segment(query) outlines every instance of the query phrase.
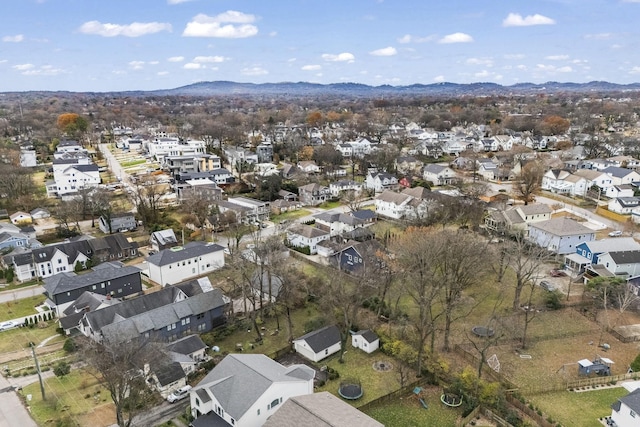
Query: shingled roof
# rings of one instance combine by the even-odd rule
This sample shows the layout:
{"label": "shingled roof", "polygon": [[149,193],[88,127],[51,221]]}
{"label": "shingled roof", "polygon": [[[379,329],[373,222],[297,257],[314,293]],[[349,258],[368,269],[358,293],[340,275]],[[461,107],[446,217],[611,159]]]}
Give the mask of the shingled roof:
{"label": "shingled roof", "polygon": [[304,335],[293,341],[305,341],[310,347],[316,353],[328,348],[337,343],[341,343],[341,336],[338,327],[334,325],[330,325]]}
{"label": "shingled roof", "polygon": [[223,247],[214,243],[198,242],[191,242],[183,246],[178,246],[160,251],[157,253],[148,257],[146,262],[159,266],[167,265],[181,261],[191,259],[200,256],[224,250]]}

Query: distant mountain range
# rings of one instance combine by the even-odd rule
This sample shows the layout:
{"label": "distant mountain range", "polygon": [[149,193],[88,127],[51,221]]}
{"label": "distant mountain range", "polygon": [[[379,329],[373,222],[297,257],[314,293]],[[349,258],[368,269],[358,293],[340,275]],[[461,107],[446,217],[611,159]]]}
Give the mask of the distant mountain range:
{"label": "distant mountain range", "polygon": [[432,95],[449,96],[472,95],[480,96],[485,95],[505,95],[543,93],[594,93],[636,91],[640,90],[640,83],[624,84],[617,84],[604,81],[594,81],[586,83],[571,83],[549,82],[540,84],[526,83],[504,86],[495,83],[483,82],[464,84],[449,83],[417,84],[406,86],[393,86],[387,85],[375,86],[353,83],[318,84],[305,82],[264,83],[260,84],[230,82],[232,81],[214,81],[212,82],[201,82],[172,89],[143,92],[135,92],[139,94],[160,95],[204,96],[227,95],[276,95],[283,96],[328,95],[347,95],[363,97],[376,97],[398,95]]}
{"label": "distant mountain range", "polygon": [[5,92],[1,94],[9,98],[29,96],[71,96],[81,94],[96,96],[127,96],[131,97],[158,96],[225,96],[229,95],[246,96],[262,96],[295,97],[331,95],[359,98],[379,98],[397,96],[425,95],[449,97],[464,96],[516,95],[574,93],[615,93],[640,91],[640,83],[619,84],[602,81],[594,81],[586,83],[574,83],[548,82],[540,84],[522,83],[506,86],[488,82],[461,84],[445,82],[430,84],[416,84],[405,86],[393,86],[389,85],[373,86],[356,83],[319,84],[306,82],[256,83],[242,83],[227,81],[212,81],[208,82],[200,82],[172,89],[144,91],[125,91],[98,93],[92,92],[45,91]]}

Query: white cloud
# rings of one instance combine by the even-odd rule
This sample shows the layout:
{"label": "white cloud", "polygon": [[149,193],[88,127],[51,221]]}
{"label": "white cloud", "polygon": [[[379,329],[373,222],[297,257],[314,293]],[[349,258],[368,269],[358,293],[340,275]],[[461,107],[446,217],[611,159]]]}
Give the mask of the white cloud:
{"label": "white cloud", "polygon": [[549,55],[551,56],[546,56],[545,59],[550,60],[565,60],[569,59],[569,55]]}
{"label": "white cloud", "polygon": [[26,64],[22,64],[14,65],[13,68],[19,71],[25,71],[31,69],[33,69],[35,66],[33,64],[27,63]]}
{"label": "white cloud", "polygon": [[167,0],[167,4],[172,5],[174,5],[188,2],[193,0]]}
{"label": "white cloud", "polygon": [[169,57],[168,60],[170,62],[181,62],[185,60],[184,56],[175,56],[173,57]]}
{"label": "white cloud", "polygon": [[301,67],[301,70],[306,71],[313,71],[320,70],[322,66],[318,65],[305,65]]}
{"label": "white cloud", "polygon": [[59,75],[65,73],[64,69],[56,68],[50,65],[45,65],[37,68],[32,64],[29,63],[25,64],[21,64],[11,67],[16,70],[21,72],[22,75],[29,76],[54,76]]}
{"label": "white cloud", "polygon": [[252,67],[248,68],[245,68],[241,70],[241,74],[248,76],[257,76],[264,75],[268,74],[268,71],[260,67]]}
{"label": "white cloud", "polygon": [[329,62],[352,62],[356,59],[352,53],[345,52],[336,55],[334,54],[324,54],[322,55],[322,59]]}
{"label": "white cloud", "polygon": [[609,47],[612,49],[618,49],[622,48],[622,45],[618,44],[614,44]]}
{"label": "white cloud", "polygon": [[438,41],[438,43],[445,44],[460,43],[464,43],[473,42],[473,38],[469,35],[461,32],[450,34],[445,36]]}
{"label": "white cloud", "polygon": [[519,70],[527,70],[527,66],[522,64],[518,65],[516,68]]}
{"label": "white cloud", "polygon": [[489,67],[493,66],[493,60],[489,58],[469,58],[464,62],[469,65],[480,65]]}
{"label": "white cloud", "polygon": [[523,54],[505,54],[504,57],[506,59],[521,59],[525,58],[525,55]]}
{"label": "white cloud", "polygon": [[161,76],[167,75],[170,73],[167,71],[161,71],[156,73],[158,74],[156,75]]}
{"label": "white cloud", "polygon": [[18,43],[23,41],[24,40],[24,36],[21,34],[13,36],[6,36],[2,37],[2,41],[5,42],[9,42]]}
{"label": "white cloud", "polygon": [[640,66],[635,66],[628,72],[631,74],[640,74]]}
{"label": "white cloud", "polygon": [[195,63],[192,62],[184,64],[183,68],[186,69],[191,70],[195,70],[205,68],[201,63]]}
{"label": "white cloud", "polygon": [[142,70],[145,63],[144,61],[130,61],[128,65],[133,69],[136,70]]}
{"label": "white cloud", "polygon": [[292,63],[292,62],[296,62],[297,60],[297,58],[291,58],[287,60],[287,62]]}
{"label": "white cloud", "polygon": [[253,24],[257,18],[253,15],[231,10],[212,17],[204,14],[199,14],[193,18],[191,22],[187,23],[182,35],[186,37],[205,37],[228,38],[244,38],[253,36],[258,33],[258,28]]}
{"label": "white cloud", "polygon": [[623,2],[628,3],[640,3],[640,0],[622,0]]}
{"label": "white cloud", "polygon": [[485,70],[483,70],[483,71],[475,73],[474,76],[476,78],[485,78],[489,76],[490,75],[489,71]]}
{"label": "white cloud", "polygon": [[594,34],[588,34],[584,36],[585,39],[604,40],[610,39],[614,36],[613,35],[612,33],[598,33]]}
{"label": "white cloud", "polygon": [[198,63],[221,63],[225,61],[225,58],[222,56],[196,56],[193,60],[193,62]]}
{"label": "white cloud", "polygon": [[439,75],[433,78],[434,83],[435,82],[443,82],[445,81],[445,77],[443,75]]}
{"label": "white cloud", "polygon": [[557,67],[553,65],[537,64],[536,66],[536,70],[538,71],[542,71],[552,73],[557,73],[555,72],[564,73],[573,72],[573,69],[569,66]]}
{"label": "white cloud", "polygon": [[503,27],[513,27],[511,26],[519,27],[524,26],[547,25],[551,25],[556,24],[554,20],[548,17],[539,14],[529,15],[525,17],[519,14],[515,13],[509,13],[507,17],[503,21]]}
{"label": "white cloud", "polygon": [[153,34],[163,31],[172,31],[172,26],[168,23],[151,22],[149,23],[140,23],[136,22],[126,25],[122,25],[107,23],[102,23],[98,21],[89,21],[80,26],[79,31],[84,34],[88,34],[99,35],[105,37],[114,37],[118,36],[133,37],[137,37],[149,34]]}
{"label": "white cloud", "polygon": [[271,37],[276,37],[278,35],[277,31],[271,31],[268,35]]}
{"label": "white cloud", "polygon": [[158,65],[159,63],[159,61],[149,61],[148,64],[151,65]]}
{"label": "white cloud", "polygon": [[409,34],[407,34],[397,39],[398,43],[404,44],[411,43],[422,43],[426,42],[433,41],[436,37],[432,35],[423,37],[413,36]]}
{"label": "white cloud", "polygon": [[393,56],[397,54],[397,50],[393,47],[389,46],[384,48],[378,49],[370,52],[369,51],[370,55],[377,56]]}

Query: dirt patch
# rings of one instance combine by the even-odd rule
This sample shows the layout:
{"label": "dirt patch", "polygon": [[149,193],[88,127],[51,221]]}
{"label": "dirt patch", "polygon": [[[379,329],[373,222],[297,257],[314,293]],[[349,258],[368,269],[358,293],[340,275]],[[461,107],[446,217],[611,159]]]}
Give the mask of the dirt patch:
{"label": "dirt patch", "polygon": [[79,425],[101,427],[107,427],[116,424],[115,409],[113,403],[108,403],[96,407],[90,412],[79,417]]}

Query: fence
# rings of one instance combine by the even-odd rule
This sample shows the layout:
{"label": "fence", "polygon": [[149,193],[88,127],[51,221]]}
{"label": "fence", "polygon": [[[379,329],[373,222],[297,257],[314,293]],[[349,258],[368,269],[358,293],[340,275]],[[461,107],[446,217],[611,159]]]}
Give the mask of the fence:
{"label": "fence", "polygon": [[483,415],[484,415],[491,421],[495,422],[498,426],[503,427],[513,427],[513,425],[509,423],[505,420],[490,410],[486,408],[483,408],[482,411]]}
{"label": "fence", "polygon": [[633,373],[629,373],[610,376],[605,376],[589,378],[580,379],[566,382],[566,388],[571,389],[581,388],[588,387],[605,384],[615,383],[619,381],[622,381],[631,379],[635,380],[640,378],[640,373],[635,372]]}
{"label": "fence", "polygon": [[398,390],[382,396],[363,405],[358,407],[360,411],[364,412],[380,405],[394,400],[398,398],[407,396],[413,393],[413,390],[417,387],[423,386],[427,383],[427,379],[420,379],[403,387]]}
{"label": "fence", "polygon": [[476,406],[472,412],[464,418],[456,421],[456,427],[463,427],[469,424],[472,420],[476,418],[477,417],[481,410],[481,406]]}
{"label": "fence", "polygon": [[524,403],[514,397],[510,395],[506,395],[506,399],[508,403],[533,420],[534,420],[539,427],[555,427],[556,424],[548,421],[544,416],[542,412],[539,412],[528,406]]}
{"label": "fence", "polygon": [[625,215],[618,214],[607,209],[601,206],[598,206],[595,212],[596,214],[615,221],[622,223],[626,223],[626,222],[630,221],[630,217]]}

